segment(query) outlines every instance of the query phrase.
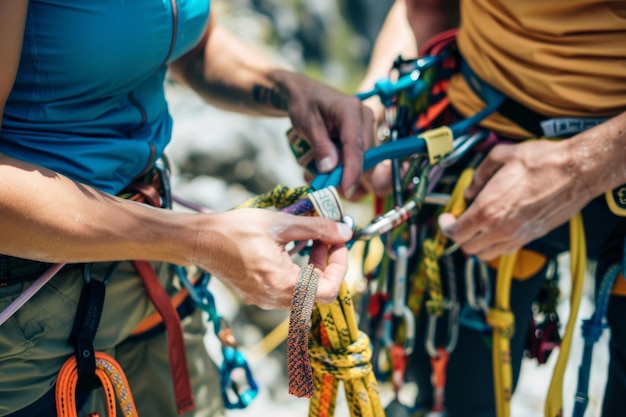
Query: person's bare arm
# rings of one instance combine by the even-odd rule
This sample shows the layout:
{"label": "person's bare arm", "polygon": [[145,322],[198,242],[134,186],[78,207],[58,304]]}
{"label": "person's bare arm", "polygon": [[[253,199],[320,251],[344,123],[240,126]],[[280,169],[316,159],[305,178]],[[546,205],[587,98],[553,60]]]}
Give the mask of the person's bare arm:
{"label": "person's bare arm", "polygon": [[626,182],[626,165],[623,160],[626,147],[626,112],[615,118],[566,140],[556,141],[541,140],[512,145],[500,145],[492,150],[474,173],[473,181],[465,196],[472,201],[467,210],[457,219],[448,214],[441,216],[438,221],[444,233],[458,243],[465,252],[487,260],[511,252],[544,235],[567,221],[592,199]]}
{"label": "person's bare arm", "polygon": [[346,226],[318,217],[301,217],[259,209],[244,209],[212,214],[192,214],[158,209],[103,193],[49,170],[5,156],[0,154],[0,227],[3,237],[0,241],[0,253],[44,262],[63,263],[142,259],[168,262],[181,265],[195,264],[207,270],[223,281],[246,301],[267,308],[288,307],[299,268],[290,258],[284,247],[286,243],[296,240],[319,240],[324,243],[317,247],[312,257],[321,279],[318,300],[328,303],[334,299],[345,274],[347,265],[347,250],[343,243],[353,235]]}
{"label": "person's bare arm", "polygon": [[366,75],[360,85],[359,90],[363,91],[372,88],[377,80],[388,76],[392,64],[397,57],[401,55],[405,58],[413,58],[417,56],[417,45],[407,18],[406,0],[396,0],[390,9],[380,30],[373,47]]}

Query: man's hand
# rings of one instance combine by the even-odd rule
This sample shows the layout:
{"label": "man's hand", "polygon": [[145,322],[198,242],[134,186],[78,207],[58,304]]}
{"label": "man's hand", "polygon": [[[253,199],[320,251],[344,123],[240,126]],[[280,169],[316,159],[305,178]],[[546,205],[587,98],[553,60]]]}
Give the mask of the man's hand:
{"label": "man's hand", "polygon": [[338,163],[342,163],[344,167],[340,190],[345,197],[351,197],[357,188],[362,171],[364,150],[375,143],[372,111],[361,103],[356,97],[347,95],[302,75],[291,73],[282,85],[287,88],[288,102],[288,113],[296,131],[310,141],[313,147],[314,158],[318,172],[327,173],[337,167]]}
{"label": "man's hand", "polygon": [[457,219],[448,213],[439,216],[439,224],[443,233],[460,245],[465,253],[475,255],[484,260],[489,260],[514,251],[547,233],[567,221],[587,204],[593,196],[579,172],[566,141],[552,141],[540,140],[511,145],[500,145],[494,148],[476,170],[471,184],[464,195],[471,203],[466,211]]}

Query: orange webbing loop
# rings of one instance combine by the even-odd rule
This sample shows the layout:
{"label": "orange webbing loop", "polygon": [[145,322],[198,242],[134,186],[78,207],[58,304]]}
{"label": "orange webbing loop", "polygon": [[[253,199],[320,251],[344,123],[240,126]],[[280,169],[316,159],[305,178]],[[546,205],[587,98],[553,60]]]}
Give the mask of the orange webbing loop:
{"label": "orange webbing loop", "polygon": [[[157,310],[147,317],[143,319],[135,329],[131,332],[130,336],[137,336],[147,332],[151,330],[162,323],[164,322],[161,316]],[[174,309],[176,309],[186,300],[189,295],[188,289],[182,289],[174,295],[171,299],[171,303]]]}
{"label": "orange webbing loop", "polygon": [[[100,380],[104,390],[107,406],[108,417],[116,417],[116,397],[120,404],[120,408],[123,413],[123,417],[138,417],[137,412],[127,379],[120,366],[114,358],[102,352],[95,352],[96,362],[96,375]],[[78,380],[78,373],[76,357],[72,356],[65,362],[60,371],[58,376],[55,390],[57,414],[58,417],[77,417],[75,392]]]}

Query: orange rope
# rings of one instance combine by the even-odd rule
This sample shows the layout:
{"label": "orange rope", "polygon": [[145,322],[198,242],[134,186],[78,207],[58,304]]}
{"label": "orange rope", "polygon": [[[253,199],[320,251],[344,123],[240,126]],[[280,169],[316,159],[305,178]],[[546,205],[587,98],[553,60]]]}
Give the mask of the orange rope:
{"label": "orange rope", "polygon": [[[96,360],[96,375],[100,380],[104,390],[107,406],[108,417],[116,417],[116,396],[124,417],[138,417],[134,402],[127,379],[120,366],[114,358],[102,352],[95,352]],[[77,417],[75,392],[78,381],[78,375],[77,362],[75,356],[71,356],[64,364],[59,372],[55,391],[56,399],[57,417]]]}

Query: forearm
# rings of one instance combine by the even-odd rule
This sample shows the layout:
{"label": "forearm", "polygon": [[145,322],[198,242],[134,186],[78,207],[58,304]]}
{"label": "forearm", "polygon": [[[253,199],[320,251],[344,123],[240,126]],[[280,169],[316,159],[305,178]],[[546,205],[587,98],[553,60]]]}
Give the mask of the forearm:
{"label": "forearm", "polygon": [[192,88],[207,102],[223,109],[248,114],[270,116],[286,116],[289,96],[289,81],[298,75],[280,68],[272,63],[260,53],[225,29],[211,21],[208,33],[197,48],[171,65],[172,74],[175,80]]}
{"label": "forearm", "polygon": [[458,26],[460,18],[459,7],[460,0],[406,0],[406,11],[409,24],[411,27],[414,38],[419,48],[428,40],[439,33]]}
{"label": "forearm", "polygon": [[4,156],[0,154],[0,181],[3,185],[0,189],[0,225],[3,237],[0,241],[0,253],[41,261],[58,263],[142,259],[158,260],[187,265],[193,256],[194,248],[189,246],[195,241],[192,215],[169,212],[118,198],[78,183],[51,171]]}
{"label": "forearm", "polygon": [[591,198],[595,197],[618,186],[626,183],[626,111],[604,123],[564,141],[573,168]]}
{"label": "forearm", "polygon": [[361,84],[360,90],[366,90],[372,88],[375,82],[380,79],[388,76],[393,61],[400,55],[406,58],[411,58],[417,56],[417,49],[414,37],[411,28],[407,19],[405,0],[397,0],[392,6],[388,13],[374,45],[371,56],[366,75]]}

